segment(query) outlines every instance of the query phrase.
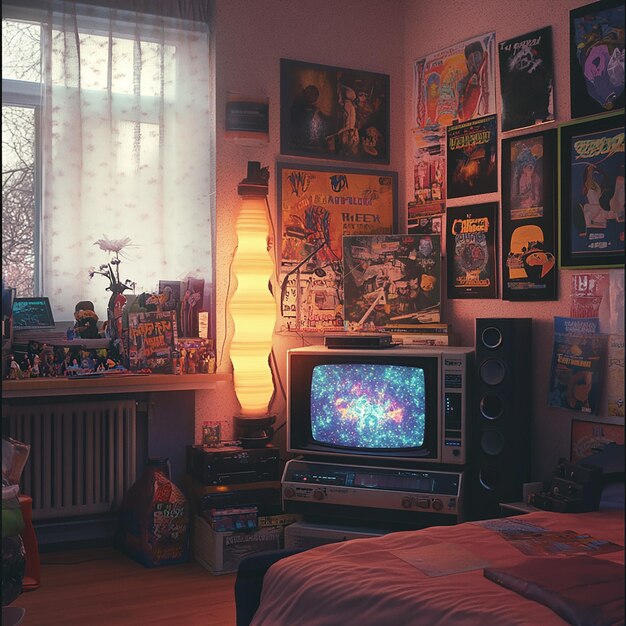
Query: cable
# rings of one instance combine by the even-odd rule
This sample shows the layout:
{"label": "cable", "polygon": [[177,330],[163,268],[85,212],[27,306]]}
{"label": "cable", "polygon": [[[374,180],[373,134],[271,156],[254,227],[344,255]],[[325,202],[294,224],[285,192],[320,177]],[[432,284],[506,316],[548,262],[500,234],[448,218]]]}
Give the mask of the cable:
{"label": "cable", "polygon": [[228,323],[228,308],[227,304],[229,299],[232,280],[232,268],[234,261],[235,256],[238,248],[238,244],[234,248],[229,265],[229,275],[228,279],[224,310],[224,327],[223,340],[220,354],[218,363],[218,367],[221,366],[224,353],[227,333]]}

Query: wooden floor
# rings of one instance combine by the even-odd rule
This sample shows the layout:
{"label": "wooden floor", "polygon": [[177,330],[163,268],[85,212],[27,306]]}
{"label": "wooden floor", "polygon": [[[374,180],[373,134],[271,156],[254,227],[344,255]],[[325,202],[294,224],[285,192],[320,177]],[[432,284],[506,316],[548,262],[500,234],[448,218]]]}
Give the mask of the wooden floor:
{"label": "wooden floor", "polygon": [[38,589],[22,593],[10,606],[25,608],[25,614],[20,626],[135,626],[141,625],[194,626],[231,626],[235,625],[234,574],[214,576],[196,562],[147,569],[114,549],[107,548],[71,550],[41,554],[41,584]]}

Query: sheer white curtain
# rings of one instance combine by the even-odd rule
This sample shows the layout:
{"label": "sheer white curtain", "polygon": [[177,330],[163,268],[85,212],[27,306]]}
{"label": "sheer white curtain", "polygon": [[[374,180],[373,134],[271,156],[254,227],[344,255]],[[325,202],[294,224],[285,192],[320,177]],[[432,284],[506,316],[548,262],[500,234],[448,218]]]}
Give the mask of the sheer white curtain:
{"label": "sheer white curtain", "polygon": [[[89,269],[110,261],[110,255],[93,243],[106,237],[117,241],[129,237],[133,245],[123,249],[119,279],[136,282],[136,293],[157,290],[159,280],[182,280],[189,276],[204,279],[208,286],[213,280],[213,210],[211,68],[209,31],[206,13],[195,21],[61,2],[49,12],[43,42],[44,102],[42,120],[43,147],[42,260],[44,293],[50,297],[58,320],[72,319],[76,302],[91,299],[101,320],[106,318],[108,279],[97,275],[89,279]],[[196,2],[178,2],[171,5],[186,5],[185,19]],[[146,6],[171,4],[145,2]]]}

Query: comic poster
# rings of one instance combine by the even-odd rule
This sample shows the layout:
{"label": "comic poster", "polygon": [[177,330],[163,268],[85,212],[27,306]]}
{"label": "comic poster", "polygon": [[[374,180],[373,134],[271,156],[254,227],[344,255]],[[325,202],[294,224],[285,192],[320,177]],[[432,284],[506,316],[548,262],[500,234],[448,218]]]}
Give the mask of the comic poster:
{"label": "comic poster", "polygon": [[415,62],[414,71],[414,84],[413,123],[415,128],[423,128],[435,126],[447,127],[456,121],[463,122],[479,117],[496,113],[495,88],[495,33],[491,32],[456,44],[429,55]]}
{"label": "comic poster", "polygon": [[414,181],[414,199],[409,208],[409,225],[411,219],[422,212],[443,212],[445,207],[445,126],[423,129],[413,129],[414,150],[413,155]]}
{"label": "comic poster", "polygon": [[152,312],[129,313],[129,370],[135,370],[149,369],[153,373],[173,373],[173,353],[176,348],[177,337],[176,316],[175,311],[165,311],[159,312]]}
{"label": "comic poster", "polygon": [[571,430],[571,439],[570,462],[575,463],[597,452],[609,444],[624,445],[625,436],[625,429],[624,425],[572,419]]}
{"label": "comic poster", "polygon": [[624,188],[624,123],[622,114],[613,114],[561,125],[559,129],[561,161],[560,229],[561,241],[560,257],[562,266],[587,268],[618,266],[624,264],[624,227],[625,211]]}
{"label": "comic poster", "polygon": [[447,127],[447,198],[454,198],[496,192],[498,188],[497,143],[497,115],[489,116]]}
{"label": "comic poster", "polygon": [[589,414],[596,414],[599,408],[606,355],[607,337],[599,333],[599,318],[582,318],[554,317],[554,341],[550,372],[548,403],[551,406]]}
{"label": "comic poster", "polygon": [[416,215],[411,218],[411,206],[409,203],[409,211],[408,230],[409,234],[433,234],[442,235],[443,213],[425,213]]}
{"label": "comic poster", "polygon": [[448,207],[446,223],[447,277],[447,298],[452,299],[492,299],[497,297],[497,267],[496,244],[498,203],[486,203],[485,204],[456,207]]}
{"label": "comic poster", "polygon": [[502,132],[535,125],[554,120],[552,31],[550,26],[533,32],[500,42],[498,46],[499,68],[502,104]]}
{"label": "comic poster", "polygon": [[570,11],[570,71],[571,117],[577,118],[624,108],[624,48],[625,8],[622,0],[603,0]]}
{"label": "comic poster", "polygon": [[610,334],[608,338],[607,369],[607,386],[606,390],[607,404],[607,415],[612,416],[625,417],[624,397],[625,393],[624,361],[625,355],[624,334]]}
{"label": "comic poster", "polygon": [[396,229],[397,209],[397,173],[388,171],[360,170],[279,163],[277,167],[277,185],[281,240],[280,253],[280,300],[284,331],[320,331],[343,330],[342,239],[343,235],[367,235],[390,234]]}
{"label": "comic poster", "polygon": [[555,234],[555,195],[554,172],[556,161],[555,144],[556,132],[552,130],[502,141],[502,299],[513,301],[540,301],[555,300],[557,295],[556,241]]}
{"label": "comic poster", "polygon": [[345,318],[349,330],[379,330],[399,322],[418,325],[422,322],[439,322],[441,299],[441,243],[439,234],[419,235],[344,236],[343,241],[344,297]]}

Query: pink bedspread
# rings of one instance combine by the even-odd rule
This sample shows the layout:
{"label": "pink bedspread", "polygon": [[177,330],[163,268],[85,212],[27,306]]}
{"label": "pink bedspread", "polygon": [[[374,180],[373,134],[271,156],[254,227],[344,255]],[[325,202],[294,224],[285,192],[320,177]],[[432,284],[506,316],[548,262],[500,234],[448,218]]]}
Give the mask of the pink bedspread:
{"label": "pink bedspread", "polygon": [[[427,528],[419,531],[398,532],[379,537],[326,545],[283,559],[271,567],[265,577],[260,606],[251,626],[370,626],[451,625],[543,626],[567,624],[550,609],[486,579],[482,567],[511,565],[534,560],[539,569],[543,556],[527,556],[498,533],[470,522],[455,526]],[[562,514],[542,511],[512,518],[551,530],[587,533],[597,539],[624,545],[624,510],[576,514]],[[449,554],[457,549],[466,564],[485,564],[473,570],[429,577],[422,569],[432,572],[433,555],[430,547],[440,543],[447,556],[441,560],[449,570]],[[597,558],[624,564],[623,549],[596,555]],[[410,562],[411,551],[421,556],[428,567],[420,569]]]}

